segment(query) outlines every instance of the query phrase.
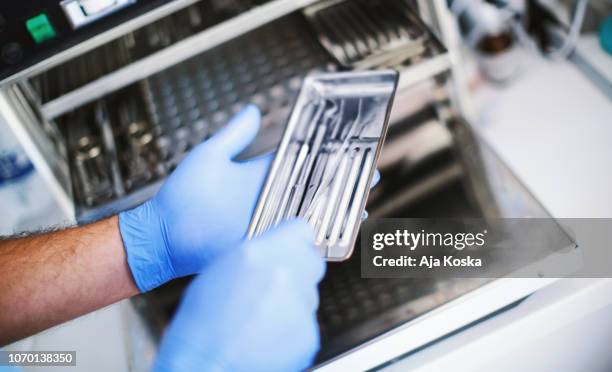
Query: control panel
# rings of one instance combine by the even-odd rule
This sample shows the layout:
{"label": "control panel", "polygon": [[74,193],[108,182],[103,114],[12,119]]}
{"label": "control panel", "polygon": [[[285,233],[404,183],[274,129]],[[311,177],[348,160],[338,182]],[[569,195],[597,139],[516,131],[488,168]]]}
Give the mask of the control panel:
{"label": "control panel", "polygon": [[43,0],[29,1],[20,0],[16,1],[0,1],[0,82],[16,74],[42,62],[53,56],[88,40],[99,34],[109,30],[172,1],[173,0]]}

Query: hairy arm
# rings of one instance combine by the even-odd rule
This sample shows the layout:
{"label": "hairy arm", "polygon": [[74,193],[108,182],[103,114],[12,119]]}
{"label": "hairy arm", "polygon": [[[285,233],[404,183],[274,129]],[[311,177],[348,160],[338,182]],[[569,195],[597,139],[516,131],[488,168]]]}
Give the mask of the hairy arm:
{"label": "hairy arm", "polygon": [[119,230],[117,217],[113,217],[85,226],[28,237],[0,241],[0,345],[7,344],[138,293],[126,259],[126,255]]}
{"label": "hairy arm", "polygon": [[228,248],[237,246],[243,239],[272,158],[266,157],[237,163],[232,159],[244,149],[257,134],[260,122],[260,114],[255,106],[249,106],[233,118],[227,126],[212,138],[194,148],[166,181],[157,195],[136,208],[120,213],[119,217],[114,217],[86,226],[18,239],[0,241],[0,345],[22,338],[135,294],[150,290],[177,277],[194,274],[226,252]]}

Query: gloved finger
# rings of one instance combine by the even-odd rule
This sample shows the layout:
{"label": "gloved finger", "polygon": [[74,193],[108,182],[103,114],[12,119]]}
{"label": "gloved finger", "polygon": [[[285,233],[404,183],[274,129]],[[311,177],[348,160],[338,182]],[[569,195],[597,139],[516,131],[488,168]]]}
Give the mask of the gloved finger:
{"label": "gloved finger", "polygon": [[244,150],[253,140],[256,136],[260,128],[261,116],[259,109],[254,104],[249,104],[234,116],[225,127],[220,130],[216,135],[212,137],[210,141],[213,145],[218,147],[222,152],[230,158],[234,157]]}
{"label": "gloved finger", "polygon": [[318,282],[322,279],[325,269],[325,263],[314,247],[314,232],[311,226],[302,220],[291,220],[283,223],[279,226],[265,233],[254,241],[256,245],[248,248],[257,250],[257,257],[265,258],[270,270],[277,270],[288,273],[284,280],[291,280],[303,304],[315,310],[319,303],[318,290]]}
{"label": "gloved finger", "polygon": [[306,272],[308,280],[314,280],[314,283],[318,283],[322,280],[326,270],[326,264],[320,253],[316,248],[314,244],[314,228],[303,219],[293,219],[283,223],[282,227],[287,226],[286,228],[291,230],[297,236],[301,235],[303,240],[302,240],[301,244],[296,244],[298,253],[297,258],[298,265],[302,266],[306,262],[310,263],[309,267],[311,270]]}
{"label": "gloved finger", "polygon": [[[281,269],[284,273],[283,278],[289,283],[288,285],[292,288],[292,292],[297,296],[296,299],[308,309],[317,309],[319,305],[319,298],[318,281],[309,280],[305,280],[303,275],[298,270],[302,269],[302,265],[297,268],[290,266]],[[287,275],[288,271],[292,273],[292,275]]]}
{"label": "gloved finger", "polygon": [[374,175],[374,176],[371,183],[370,188],[374,188],[379,182],[381,178],[380,170],[376,169]]}
{"label": "gloved finger", "polygon": [[293,269],[298,270],[299,277],[308,282],[318,283],[323,277],[325,270],[325,262],[316,250],[314,244],[314,229],[304,220],[296,219],[294,220],[286,221],[277,227],[265,233],[261,238],[262,242],[267,245],[268,254],[277,259],[280,264],[292,266]]}

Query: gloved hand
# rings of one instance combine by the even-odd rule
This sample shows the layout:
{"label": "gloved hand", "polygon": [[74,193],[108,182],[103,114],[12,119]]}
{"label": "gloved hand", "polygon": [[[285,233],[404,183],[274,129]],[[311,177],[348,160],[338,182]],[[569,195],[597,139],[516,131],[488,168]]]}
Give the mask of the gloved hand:
{"label": "gloved hand", "polygon": [[313,246],[314,234],[310,226],[302,220],[289,221],[253,240],[245,242],[239,248],[231,250],[208,267],[191,283],[167,332],[163,338],[154,368],[155,372],[184,371],[302,371],[310,365],[319,346],[319,335],[316,317],[318,302],[317,284],[322,278],[325,268],[324,262]]}
{"label": "gloved hand", "polygon": [[251,142],[258,132],[260,124],[260,114],[256,106],[250,105],[237,114],[226,127],[210,139],[194,148],[171,175],[154,198],[134,209],[119,214],[119,226],[131,272],[140,291],[145,292],[177,277],[196,273],[229,246],[235,246],[244,236],[273,156],[242,162],[231,160]]}

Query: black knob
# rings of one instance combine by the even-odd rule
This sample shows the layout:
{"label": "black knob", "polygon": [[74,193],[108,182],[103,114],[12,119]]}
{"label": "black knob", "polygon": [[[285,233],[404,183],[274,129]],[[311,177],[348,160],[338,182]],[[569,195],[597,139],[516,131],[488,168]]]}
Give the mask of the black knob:
{"label": "black knob", "polygon": [[17,63],[22,59],[23,55],[23,51],[21,45],[15,42],[12,42],[7,44],[2,47],[1,56],[3,61],[8,64],[13,64]]}

